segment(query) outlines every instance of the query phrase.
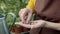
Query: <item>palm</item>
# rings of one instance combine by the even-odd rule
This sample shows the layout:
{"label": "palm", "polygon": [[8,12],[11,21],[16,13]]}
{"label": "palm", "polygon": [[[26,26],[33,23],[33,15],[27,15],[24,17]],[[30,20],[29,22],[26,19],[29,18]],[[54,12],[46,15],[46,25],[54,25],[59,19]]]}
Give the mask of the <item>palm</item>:
{"label": "palm", "polygon": [[33,24],[29,25],[31,24],[25,24],[21,22],[19,23],[15,23],[17,24],[24,27],[33,29],[36,28],[42,27],[45,23],[41,20],[36,20],[38,21],[32,21]]}

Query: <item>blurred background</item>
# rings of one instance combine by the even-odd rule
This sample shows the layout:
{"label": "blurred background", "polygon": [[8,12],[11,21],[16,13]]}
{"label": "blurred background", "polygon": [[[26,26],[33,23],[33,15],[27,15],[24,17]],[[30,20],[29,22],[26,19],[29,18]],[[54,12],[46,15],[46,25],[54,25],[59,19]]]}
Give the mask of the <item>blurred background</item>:
{"label": "blurred background", "polygon": [[[16,15],[16,22],[22,21],[21,20],[18,14],[19,13],[20,9],[25,8],[26,6],[27,5],[29,0],[0,0],[0,14],[2,14],[6,16],[7,15],[7,19],[6,19],[7,23],[8,23],[9,29],[11,26],[13,21],[13,17],[11,17],[11,15],[7,15],[7,13],[11,12],[14,13]],[[21,29],[18,26],[15,26],[13,27],[15,29],[18,31],[19,30],[20,33]],[[34,20],[34,16],[35,14],[33,14],[32,18],[31,18],[31,21]],[[24,28],[24,31],[28,30],[26,28]],[[16,29],[18,27],[19,29]],[[12,31],[13,31],[13,28]],[[19,29],[20,29],[20,30]]]}
{"label": "blurred background", "polygon": [[[7,13],[11,12],[15,14],[17,18],[16,17],[16,22],[21,21],[21,20],[18,14],[20,9],[23,8],[25,8],[29,0],[0,0],[0,14],[6,15]],[[11,25],[12,20],[13,22],[12,18],[14,18],[8,15],[7,18],[7,22]],[[10,18],[10,19],[9,20],[9,18]]]}

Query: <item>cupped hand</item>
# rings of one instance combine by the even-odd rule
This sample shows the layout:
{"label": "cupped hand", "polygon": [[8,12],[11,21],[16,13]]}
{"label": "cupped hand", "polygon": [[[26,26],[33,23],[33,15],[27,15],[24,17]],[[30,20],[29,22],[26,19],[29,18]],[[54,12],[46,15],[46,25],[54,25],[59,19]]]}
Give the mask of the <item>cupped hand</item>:
{"label": "cupped hand", "polygon": [[31,24],[25,24],[21,22],[17,23],[14,24],[17,24],[24,27],[28,28],[33,29],[37,28],[42,27],[45,25],[45,21],[43,20],[35,20],[37,21],[32,21],[33,24],[29,25]]}

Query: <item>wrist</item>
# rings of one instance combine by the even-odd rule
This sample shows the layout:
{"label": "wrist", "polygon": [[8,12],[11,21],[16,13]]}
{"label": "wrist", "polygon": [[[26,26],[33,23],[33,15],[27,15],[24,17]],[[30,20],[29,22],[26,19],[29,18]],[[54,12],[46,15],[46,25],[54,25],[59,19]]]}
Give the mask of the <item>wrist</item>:
{"label": "wrist", "polygon": [[52,22],[50,22],[46,21],[45,24],[46,29],[47,28],[51,28],[52,24]]}
{"label": "wrist", "polygon": [[43,24],[42,23],[42,27],[45,27],[46,23],[46,21],[44,20],[40,20]]}

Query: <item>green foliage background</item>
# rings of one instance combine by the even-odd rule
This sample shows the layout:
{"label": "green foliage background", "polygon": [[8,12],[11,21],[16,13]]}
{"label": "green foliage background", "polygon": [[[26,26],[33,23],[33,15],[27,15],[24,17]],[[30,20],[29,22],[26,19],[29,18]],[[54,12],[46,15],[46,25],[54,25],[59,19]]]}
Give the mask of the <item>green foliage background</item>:
{"label": "green foliage background", "polygon": [[[6,15],[7,13],[11,12],[15,14],[17,18],[16,17],[16,21],[20,21],[20,16],[19,18],[18,13],[21,8],[25,8],[29,0],[0,0],[0,14]],[[10,14],[10,17],[8,14],[7,18],[7,22],[11,25],[11,24],[13,20],[13,16],[12,18]]]}
{"label": "green foliage background", "polygon": [[[13,17],[10,16],[12,15],[8,15],[6,14],[10,12],[11,12],[15,14],[16,16],[16,22],[21,21],[21,20],[18,14],[20,9],[23,8],[25,8],[28,3],[29,0],[0,0],[0,14],[2,14],[6,16],[7,15],[7,19],[6,20],[9,26],[10,27],[13,21]],[[34,15],[35,15],[34,13],[31,19],[32,21],[34,19]]]}
{"label": "green foliage background", "polygon": [[28,1],[29,0],[0,0],[0,13],[5,14],[8,12],[12,12],[16,14],[17,16],[19,11],[22,7],[23,8],[27,5]]}

